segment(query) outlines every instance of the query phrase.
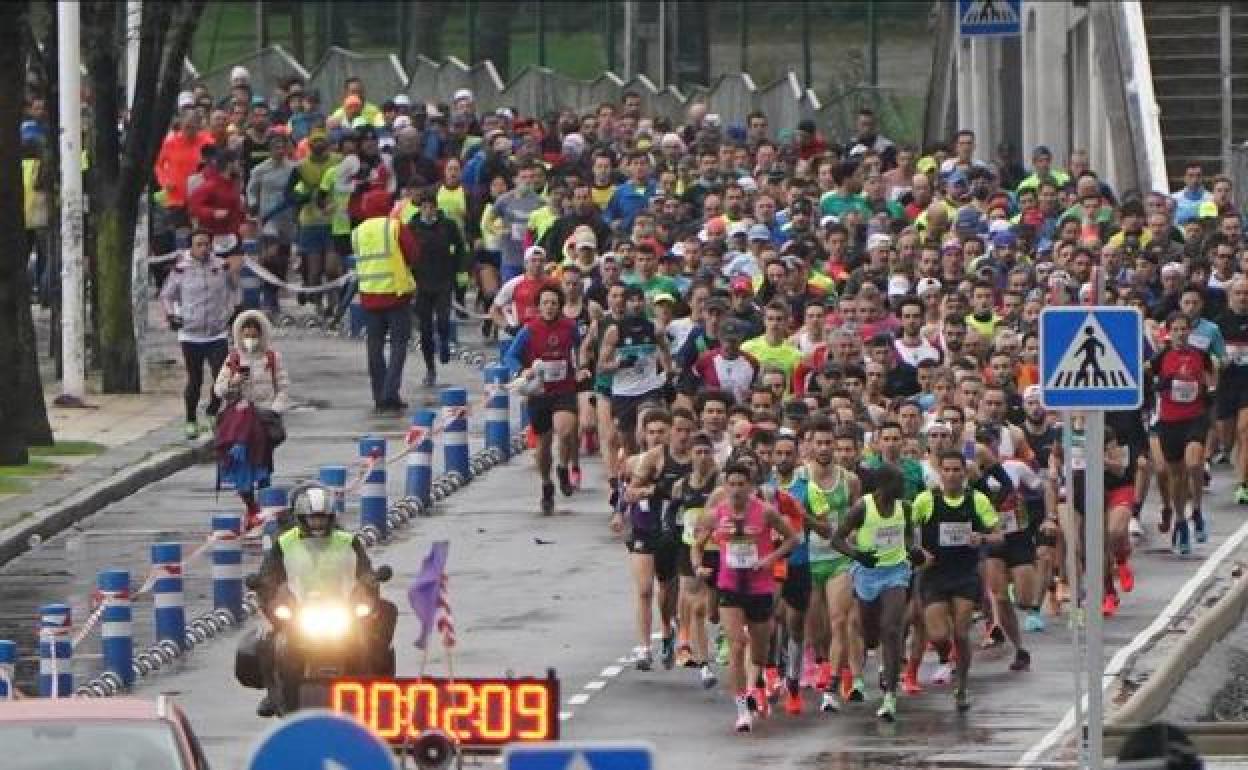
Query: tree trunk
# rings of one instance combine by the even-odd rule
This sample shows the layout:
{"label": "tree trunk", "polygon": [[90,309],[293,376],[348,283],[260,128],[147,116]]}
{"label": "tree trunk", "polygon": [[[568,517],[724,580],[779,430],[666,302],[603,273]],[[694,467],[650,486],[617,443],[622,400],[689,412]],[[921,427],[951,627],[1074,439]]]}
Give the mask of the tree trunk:
{"label": "tree trunk", "polygon": [[[19,328],[20,307],[26,300],[24,275],[27,253],[22,215],[22,187],[19,129],[23,114],[23,93],[19,87],[0,88],[0,323],[10,329]],[[18,334],[0,333],[0,465],[22,465],[29,461],[23,422],[26,406],[20,389],[21,347]],[[0,3],[0,72],[21,73],[24,64],[22,32],[29,5],[24,2]]]}
{"label": "tree trunk", "polygon": [[510,3],[491,0],[479,3],[479,19],[478,26],[479,32],[478,61],[488,60],[492,61],[501,78],[506,82],[510,77],[510,23],[515,10]]}

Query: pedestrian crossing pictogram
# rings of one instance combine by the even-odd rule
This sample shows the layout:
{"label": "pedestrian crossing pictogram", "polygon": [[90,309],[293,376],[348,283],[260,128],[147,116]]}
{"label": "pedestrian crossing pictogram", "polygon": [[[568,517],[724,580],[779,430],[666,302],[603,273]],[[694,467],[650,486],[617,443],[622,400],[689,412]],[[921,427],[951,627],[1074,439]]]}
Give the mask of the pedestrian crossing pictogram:
{"label": "pedestrian crossing pictogram", "polygon": [[1042,311],[1040,322],[1040,360],[1042,401],[1048,408],[1106,410],[1139,408],[1142,400],[1142,320],[1137,309],[1121,307],[1051,307]]}
{"label": "pedestrian crossing pictogram", "polygon": [[1021,32],[1021,0],[959,0],[958,9],[958,19],[959,31],[962,36],[1018,36]]}

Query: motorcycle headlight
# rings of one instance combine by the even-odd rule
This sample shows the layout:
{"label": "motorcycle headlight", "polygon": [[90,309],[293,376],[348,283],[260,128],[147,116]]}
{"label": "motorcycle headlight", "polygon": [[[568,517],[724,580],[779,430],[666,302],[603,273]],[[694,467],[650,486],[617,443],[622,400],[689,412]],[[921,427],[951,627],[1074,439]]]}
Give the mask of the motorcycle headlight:
{"label": "motorcycle headlight", "polygon": [[372,611],[371,605],[364,603],[357,603],[355,606],[355,613],[356,617],[361,618],[367,617]]}
{"label": "motorcycle headlight", "polygon": [[310,638],[336,639],[345,635],[350,625],[350,618],[346,608],[340,605],[311,605],[300,608],[298,623],[299,629],[302,634]]}
{"label": "motorcycle headlight", "polygon": [[285,605],[278,605],[274,611],[274,614],[277,619],[284,620],[290,620],[293,616],[291,608]]}

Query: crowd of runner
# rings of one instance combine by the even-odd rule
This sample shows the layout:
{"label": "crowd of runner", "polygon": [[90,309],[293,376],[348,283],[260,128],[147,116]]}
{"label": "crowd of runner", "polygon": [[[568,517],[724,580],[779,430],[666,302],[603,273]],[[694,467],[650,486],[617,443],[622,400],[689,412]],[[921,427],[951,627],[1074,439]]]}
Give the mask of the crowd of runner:
{"label": "crowd of runner", "polygon": [[[644,113],[639,96],[535,117],[478,109],[471,92],[459,91],[445,105],[413,104],[404,94],[374,106],[358,80],[347,80],[341,104],[319,111],[298,80],[285,83],[276,101],[253,94],[245,72],[237,72],[230,96],[220,103],[204,92],[187,93],[157,170],[171,215],[219,235],[259,228],[265,265],[284,277],[297,256],[304,285],[338,276],[361,223],[382,218],[418,235],[418,248],[394,241],[413,269],[428,383],[448,332],[451,303],[472,309],[516,377],[511,391],[524,398],[540,476],[539,509],[547,514],[582,485],[581,459],[597,454],[606,472],[602,509],[625,543],[635,584],[636,668],[653,668],[652,633],[664,668],[688,667],[708,689],[723,679],[735,703],[735,728],[745,732],[775,704],[794,714],[807,707],[802,688],[816,688],[819,710],[832,713],[878,689],[880,719],[897,719],[898,693],[917,694],[924,657],[935,659],[928,686],[950,685],[957,711],[970,709],[969,673],[976,650],[1002,646],[1015,673],[1031,667],[1027,636],[1040,633],[1076,591],[1068,565],[1080,563],[1084,457],[1079,440],[1065,458],[1058,417],[1040,402],[1037,318],[1045,305],[1099,302],[1139,308],[1147,320],[1145,407],[1108,414],[1105,446],[1106,571],[1102,612],[1112,617],[1136,582],[1129,557],[1141,541],[1163,536],[1180,556],[1207,540],[1209,519],[1201,504],[1211,465],[1236,459],[1238,503],[1248,503],[1248,447],[1248,295],[1242,222],[1229,179],[1191,165],[1177,194],[1115,190],[1079,149],[1059,161],[1041,145],[1024,168],[1005,147],[988,158],[965,129],[945,143],[913,147],[884,138],[870,109],[857,113],[854,135],[837,142],[809,122],[775,127],[758,111],[736,124],[693,104],[681,123]],[[232,205],[203,191],[221,171],[236,178]],[[1160,515],[1142,520],[1141,510],[1155,479]],[[878,663],[878,682],[865,683],[869,649]]]}

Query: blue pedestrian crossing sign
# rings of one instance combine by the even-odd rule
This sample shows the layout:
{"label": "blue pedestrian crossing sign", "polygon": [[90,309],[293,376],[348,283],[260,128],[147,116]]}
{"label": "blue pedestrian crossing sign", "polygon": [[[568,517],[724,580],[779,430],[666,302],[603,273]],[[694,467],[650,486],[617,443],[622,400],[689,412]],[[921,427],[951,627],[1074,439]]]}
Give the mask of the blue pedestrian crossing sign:
{"label": "blue pedestrian crossing sign", "polygon": [[1046,307],[1040,314],[1040,381],[1042,402],[1049,409],[1115,411],[1139,408],[1142,403],[1142,364],[1143,352],[1142,317],[1137,309],[1117,306]]}
{"label": "blue pedestrian crossing sign", "polygon": [[654,770],[654,748],[646,743],[585,742],[550,742],[546,743],[512,744],[505,747],[502,758],[504,770]]}
{"label": "blue pedestrian crossing sign", "polygon": [[958,9],[959,31],[960,35],[969,37],[986,36],[1017,36],[1021,34],[1021,0],[959,0]]}
{"label": "blue pedestrian crossing sign", "polygon": [[250,770],[396,770],[394,756],[389,746],[362,724],[352,718],[326,710],[306,710],[286,718],[269,730],[253,747],[250,759],[246,766]]}

